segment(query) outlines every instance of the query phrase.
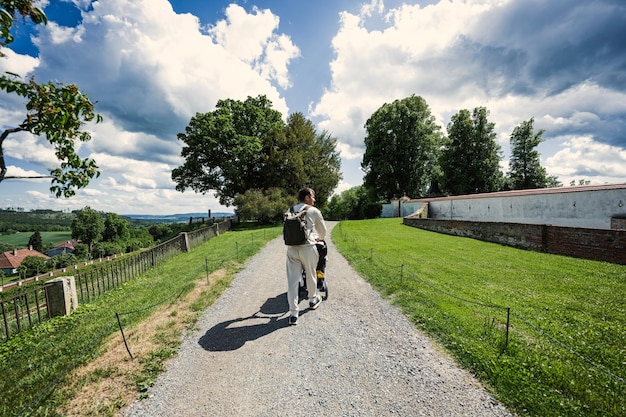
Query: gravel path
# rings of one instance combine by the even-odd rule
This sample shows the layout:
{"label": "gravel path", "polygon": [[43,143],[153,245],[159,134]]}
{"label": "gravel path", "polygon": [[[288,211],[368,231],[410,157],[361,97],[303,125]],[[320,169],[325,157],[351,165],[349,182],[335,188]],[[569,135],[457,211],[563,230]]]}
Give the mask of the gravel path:
{"label": "gravel path", "polygon": [[[299,325],[288,326],[285,267],[286,249],[280,237],[269,243],[249,261],[220,299],[206,311],[197,324],[199,331],[185,336],[178,355],[168,363],[167,369],[158,379],[148,399],[134,402],[123,414],[128,417],[149,416],[265,416],[269,417],[299,415],[332,416],[512,416],[504,407],[493,399],[469,373],[459,369],[449,357],[442,353],[393,306],[377,294],[349,265],[329,239],[328,268],[329,298],[313,311],[308,311],[308,302],[302,301]],[[330,230],[335,223],[327,222]]]}

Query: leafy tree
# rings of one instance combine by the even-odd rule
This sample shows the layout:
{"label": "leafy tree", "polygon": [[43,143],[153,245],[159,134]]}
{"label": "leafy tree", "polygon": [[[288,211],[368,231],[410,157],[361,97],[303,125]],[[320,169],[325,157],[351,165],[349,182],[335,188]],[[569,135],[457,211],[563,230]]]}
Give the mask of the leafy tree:
{"label": "leafy tree", "polygon": [[[37,176],[28,176],[24,177],[6,176],[7,169],[2,147],[4,142],[11,133],[28,132],[37,136],[44,135],[54,148],[56,157],[60,162],[60,166],[52,169],[48,178],[52,178],[50,190],[58,197],[62,196],[69,197],[75,195],[75,190],[86,187],[93,178],[99,176],[97,164],[93,159],[80,157],[75,146],[77,141],[86,142],[92,138],[89,132],[81,130],[84,124],[95,119],[96,123],[101,122],[102,117],[94,112],[94,104],[74,84],[66,85],[50,82],[43,84],[36,83],[33,77],[25,83],[15,74],[8,73],[0,77],[0,90],[16,94],[26,99],[26,116],[19,125],[5,130],[0,134],[0,182],[6,179],[19,178],[41,178]],[[47,23],[46,15],[39,9],[33,6],[33,0],[0,0],[0,48],[12,43],[13,38],[10,32],[16,15],[28,17],[36,24]]]}
{"label": "leafy tree", "polygon": [[169,225],[165,224],[157,224],[155,225],[151,225],[148,229],[149,234],[150,234],[155,242],[161,240],[166,237],[170,236],[172,233],[172,229]]}
{"label": "leafy tree", "polygon": [[39,252],[42,252],[43,248],[43,243],[41,234],[39,231],[35,231],[30,237],[28,243],[29,247],[31,247],[35,250]]}
{"label": "leafy tree", "polygon": [[503,184],[503,175],[499,167],[499,162],[502,157],[500,146],[495,142],[496,134],[494,130],[495,125],[487,120],[488,110],[483,107],[476,107],[472,113],[466,109],[460,111],[452,117],[451,121],[448,125],[448,137],[441,154],[440,162],[442,173],[440,182],[442,190],[449,194],[456,195],[500,191]]}
{"label": "leafy tree", "polygon": [[237,207],[236,214],[243,220],[256,220],[261,224],[269,224],[279,222],[286,209],[297,202],[294,199],[289,197],[284,189],[278,188],[270,188],[266,190],[248,190],[243,194],[236,195],[234,202]]}
{"label": "leafy tree", "polygon": [[76,255],[72,253],[65,253],[49,258],[46,262],[46,266],[48,270],[64,268],[74,265],[78,264],[78,259]]}
{"label": "leafy tree", "polygon": [[382,205],[375,200],[372,195],[373,191],[364,186],[356,186],[342,192],[341,194],[332,196],[329,203],[324,207],[323,211],[324,217],[330,220],[343,220],[347,219],[354,220],[380,217],[382,210]]}
{"label": "leafy tree", "polygon": [[438,153],[441,145],[442,135],[426,102],[422,97],[412,95],[404,99],[396,100],[390,104],[386,103],[372,114],[365,124],[366,132],[365,143],[366,149],[361,166],[365,173],[364,184],[376,191],[377,197],[388,200],[395,196],[408,195],[415,197],[424,196],[432,180],[438,176]]}
{"label": "leafy tree", "polygon": [[[29,17],[33,23],[38,24],[42,23],[47,25],[47,18],[43,11],[33,5],[34,1],[32,0],[0,0],[0,48],[4,47],[13,42],[14,39],[10,31],[16,14],[20,15],[25,18]],[[0,49],[0,58],[5,56]]]}
{"label": "leafy tree", "polygon": [[184,132],[177,135],[178,139],[185,143],[180,155],[186,159],[184,164],[172,171],[172,178],[176,183],[176,190],[181,191],[190,188],[197,192],[205,193],[213,189],[221,204],[228,206],[232,204],[234,197],[252,188],[257,188],[262,175],[259,168],[264,157],[261,151],[265,137],[284,128],[280,112],[273,109],[270,101],[264,95],[256,98],[248,97],[245,102],[230,99],[219,100],[214,111],[209,113],[198,113],[193,117]]}
{"label": "leafy tree", "polygon": [[101,257],[115,255],[115,254],[124,253],[126,248],[125,245],[120,242],[99,242],[94,244],[92,250],[92,255],[95,257]]}
{"label": "leafy tree", "polygon": [[37,256],[26,256],[23,260],[20,266],[24,267],[21,274],[24,277],[28,277],[47,272],[48,268],[46,265],[46,261],[43,257]]}
{"label": "leafy tree", "polygon": [[72,238],[80,240],[91,248],[94,243],[101,240],[104,230],[104,220],[101,214],[88,206],[76,212],[76,217],[73,221],[71,226]]}
{"label": "leafy tree", "polygon": [[102,240],[106,242],[114,242],[125,241],[129,239],[130,235],[128,225],[128,221],[121,216],[115,213],[108,213],[104,221],[104,228],[102,236]]}
{"label": "leafy tree", "polygon": [[543,140],[542,135],[545,130],[540,130],[535,132],[533,127],[534,119],[532,118],[515,127],[510,137],[511,152],[508,177],[510,189],[521,189],[546,188],[549,183],[549,179],[544,168],[540,165],[540,155],[536,148]]}
{"label": "leafy tree", "polygon": [[176,183],[176,189],[181,192],[189,188],[202,193],[213,190],[221,203],[230,206],[237,195],[243,195],[248,190],[267,190],[274,187],[284,188],[290,195],[296,195],[298,190],[305,186],[314,188],[321,204],[326,200],[341,178],[339,156],[335,149],[336,141],[327,132],[317,133],[312,123],[298,113],[289,117],[287,124],[283,122],[281,113],[272,109],[272,103],[263,95],[253,98],[249,96],[245,102],[230,99],[218,101],[214,112],[204,114],[198,113],[192,118],[184,133],[178,134],[178,139],[185,143],[180,155],[185,158],[185,163],[172,171],[172,178]]}

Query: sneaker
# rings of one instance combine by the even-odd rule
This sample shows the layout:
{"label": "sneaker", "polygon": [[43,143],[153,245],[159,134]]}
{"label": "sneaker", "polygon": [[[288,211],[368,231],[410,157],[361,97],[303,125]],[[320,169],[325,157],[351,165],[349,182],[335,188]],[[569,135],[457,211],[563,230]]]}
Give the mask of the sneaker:
{"label": "sneaker", "polygon": [[289,321],[289,325],[297,325],[298,319],[298,317],[296,316],[290,316]]}
{"label": "sneaker", "polygon": [[309,306],[312,310],[316,309],[319,305],[321,303],[322,299],[320,295],[316,295],[313,299],[313,300],[309,302]]}

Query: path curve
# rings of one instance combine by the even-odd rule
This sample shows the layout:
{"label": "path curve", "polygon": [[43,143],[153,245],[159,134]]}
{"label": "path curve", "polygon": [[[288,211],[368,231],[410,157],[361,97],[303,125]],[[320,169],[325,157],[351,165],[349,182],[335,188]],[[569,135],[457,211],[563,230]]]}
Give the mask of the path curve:
{"label": "path curve", "polygon": [[[329,298],[313,311],[307,311],[307,301],[302,301],[299,325],[287,325],[286,277],[285,273],[286,249],[280,237],[271,241],[249,261],[216,303],[209,307],[197,323],[198,331],[186,334],[177,356],[171,360],[150,391],[150,398],[136,401],[123,412],[126,417],[252,416],[271,417],[298,415],[327,416],[512,416],[469,373],[458,368],[453,361],[412,325],[404,315],[376,292],[354,271],[328,238],[328,268]],[[336,224],[328,221],[329,230]]]}

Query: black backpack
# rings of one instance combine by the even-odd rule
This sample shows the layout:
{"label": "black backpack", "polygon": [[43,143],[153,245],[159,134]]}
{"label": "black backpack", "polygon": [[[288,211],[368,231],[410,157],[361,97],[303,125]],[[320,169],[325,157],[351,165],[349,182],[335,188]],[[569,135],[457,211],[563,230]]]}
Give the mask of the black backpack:
{"label": "black backpack", "polygon": [[305,205],[302,210],[296,213],[293,206],[291,206],[288,212],[284,213],[283,234],[285,245],[301,245],[307,243],[308,238],[310,233],[307,229],[305,215],[309,206]]}

